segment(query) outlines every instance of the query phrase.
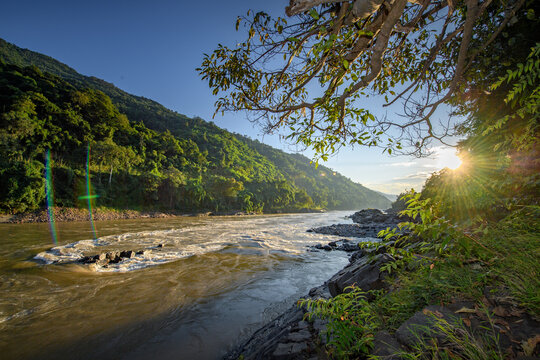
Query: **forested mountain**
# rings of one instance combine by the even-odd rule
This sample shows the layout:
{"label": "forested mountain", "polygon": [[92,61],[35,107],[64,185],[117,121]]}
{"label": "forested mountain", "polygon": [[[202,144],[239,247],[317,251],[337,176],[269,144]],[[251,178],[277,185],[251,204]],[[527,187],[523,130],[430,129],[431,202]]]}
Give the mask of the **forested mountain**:
{"label": "forested mountain", "polygon": [[[96,205],[109,207],[190,211],[198,210],[292,211],[304,208],[350,209],[365,207],[388,207],[389,200],[323,166],[315,167],[305,156],[289,154],[240,135],[233,134],[199,118],[190,118],[172,111],[149,99],[131,95],[100,79],[84,76],[67,66],[47,56],[23,49],[0,39],[0,185],[3,190],[0,196],[0,211],[16,213],[34,209],[45,205],[45,156],[50,149],[55,202],[59,206],[82,206],[86,200],[79,200],[80,196],[96,194]],[[86,194],[86,168],[90,173],[92,194]]]}

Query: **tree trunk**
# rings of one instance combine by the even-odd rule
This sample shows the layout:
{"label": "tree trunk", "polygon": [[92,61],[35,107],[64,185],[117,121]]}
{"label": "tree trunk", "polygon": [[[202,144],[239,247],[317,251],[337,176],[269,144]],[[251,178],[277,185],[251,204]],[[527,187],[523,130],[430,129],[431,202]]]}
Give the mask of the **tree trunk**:
{"label": "tree trunk", "polygon": [[[322,4],[349,2],[346,0],[290,0],[289,6],[286,9],[286,14],[289,16],[293,16],[303,12]],[[353,13],[356,18],[361,19],[367,17],[377,11],[382,4],[383,0],[355,0],[353,7]],[[414,0],[410,2],[417,2],[417,0]]]}

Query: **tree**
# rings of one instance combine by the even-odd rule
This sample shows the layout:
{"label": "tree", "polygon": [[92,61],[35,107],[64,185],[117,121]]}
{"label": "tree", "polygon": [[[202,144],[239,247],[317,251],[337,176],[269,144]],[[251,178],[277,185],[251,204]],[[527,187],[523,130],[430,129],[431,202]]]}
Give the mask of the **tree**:
{"label": "tree", "polygon": [[[286,12],[289,17],[273,19],[265,12],[248,13],[248,17],[237,19],[237,30],[242,21],[248,30],[248,38],[234,49],[221,45],[211,54],[206,55],[198,71],[219,98],[216,102],[216,112],[246,110],[270,132],[286,129],[289,133],[288,138],[313,148],[324,159],[342,145],[380,146],[389,152],[398,151],[423,156],[434,139],[443,142],[455,132],[456,119],[451,118],[437,124],[434,114],[441,105],[462,104],[487,89],[473,87],[485,75],[482,70],[489,68],[485,55],[499,35],[534,3],[529,0],[450,0],[353,0],[291,0]],[[402,109],[389,117],[377,118],[366,108],[366,98],[381,95],[392,110],[401,101]]]}
{"label": "tree", "polygon": [[127,147],[116,145],[111,138],[106,138],[105,140],[97,142],[92,148],[93,159],[99,166],[100,176],[99,180],[101,184],[101,169],[102,165],[106,165],[110,167],[110,170],[108,183],[110,187],[114,168],[124,168],[139,164],[142,160],[135,153],[131,147]]}
{"label": "tree", "polygon": [[42,174],[44,166],[40,161],[23,161],[2,159],[0,162],[0,186],[2,190],[0,197],[0,210],[12,213],[18,213],[33,210],[37,208],[45,198],[45,182]]}

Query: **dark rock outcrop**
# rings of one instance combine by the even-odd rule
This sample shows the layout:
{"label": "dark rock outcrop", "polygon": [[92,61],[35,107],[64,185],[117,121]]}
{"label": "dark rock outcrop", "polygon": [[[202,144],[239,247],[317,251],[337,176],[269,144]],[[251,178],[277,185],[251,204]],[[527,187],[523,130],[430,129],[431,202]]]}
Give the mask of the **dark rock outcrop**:
{"label": "dark rock outcrop", "polygon": [[386,331],[379,331],[374,335],[373,344],[373,348],[370,355],[378,356],[383,359],[392,360],[400,360],[404,359],[402,356],[398,355],[402,349],[396,338]]}
{"label": "dark rock outcrop", "polygon": [[118,263],[123,260],[133,258],[138,255],[144,255],[145,251],[141,250],[136,252],[131,250],[125,251],[114,251],[106,252],[92,256],[86,256],[78,260],[79,263],[87,264],[91,264],[95,263],[102,266],[109,264],[113,264]]}
{"label": "dark rock outcrop", "polygon": [[421,340],[426,341],[430,338],[440,338],[442,335],[436,328],[437,319],[442,319],[448,322],[454,322],[460,317],[444,307],[432,305],[425,308],[423,310],[416,313],[398,328],[395,335],[398,341],[402,344],[412,348],[417,343]]}
{"label": "dark rock outcrop", "polygon": [[386,274],[379,270],[382,265],[394,259],[388,254],[380,254],[373,257],[365,256],[359,258],[355,261],[351,263],[332,277],[328,282],[329,293],[334,297],[344,292],[347,287],[354,285],[365,291],[383,288],[383,281]]}
{"label": "dark rock outcrop", "polygon": [[355,213],[349,217],[353,220],[354,224],[337,224],[310,229],[307,231],[323,234],[350,237],[376,237],[379,232],[387,228],[396,228],[398,223],[413,220],[407,216],[400,216],[397,212],[390,210],[383,212],[377,209],[365,209]]}

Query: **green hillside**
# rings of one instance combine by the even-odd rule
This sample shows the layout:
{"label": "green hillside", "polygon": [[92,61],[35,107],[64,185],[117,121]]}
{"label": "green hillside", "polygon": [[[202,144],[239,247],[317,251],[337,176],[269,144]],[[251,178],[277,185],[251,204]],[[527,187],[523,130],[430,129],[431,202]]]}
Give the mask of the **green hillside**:
{"label": "green hillside", "polygon": [[79,199],[85,190],[88,148],[91,154],[89,165],[91,182],[97,205],[120,208],[156,209],[185,211],[204,210],[293,211],[305,208],[348,209],[389,206],[388,199],[322,166],[315,168],[305,156],[288,154],[242,136],[233,134],[199,118],[190,118],[172,111],[149,99],[131,95],[100,79],[85,76],[50,57],[21,48],[0,39],[0,185],[5,190],[0,196],[0,211],[14,213],[32,210],[45,205],[45,155],[50,149],[55,203],[62,206],[82,206],[85,202]]}

